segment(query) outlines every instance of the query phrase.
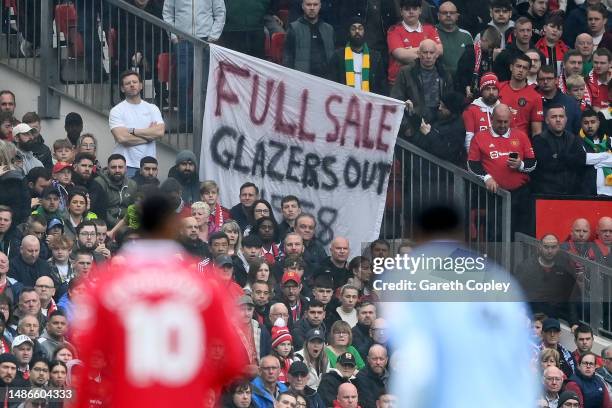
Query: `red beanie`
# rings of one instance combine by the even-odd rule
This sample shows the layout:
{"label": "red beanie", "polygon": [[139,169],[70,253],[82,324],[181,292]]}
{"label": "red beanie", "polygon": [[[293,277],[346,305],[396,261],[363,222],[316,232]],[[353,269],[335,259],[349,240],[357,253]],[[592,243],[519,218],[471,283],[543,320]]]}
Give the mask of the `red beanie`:
{"label": "red beanie", "polygon": [[272,329],[272,342],[271,347],[274,348],[280,344],[286,341],[292,342],[292,337],[287,327],[283,326],[274,326]]}

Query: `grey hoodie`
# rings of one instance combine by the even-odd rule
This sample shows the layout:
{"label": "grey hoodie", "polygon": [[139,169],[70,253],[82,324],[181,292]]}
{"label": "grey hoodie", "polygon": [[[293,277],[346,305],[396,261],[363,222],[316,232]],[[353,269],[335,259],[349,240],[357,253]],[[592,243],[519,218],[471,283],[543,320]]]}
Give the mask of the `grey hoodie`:
{"label": "grey hoodie", "polygon": [[[222,33],[225,22],[226,10],[224,0],[165,0],[162,15],[165,22],[187,33],[199,38],[206,38],[214,41],[218,40]],[[174,39],[177,37],[173,34],[170,36]]]}

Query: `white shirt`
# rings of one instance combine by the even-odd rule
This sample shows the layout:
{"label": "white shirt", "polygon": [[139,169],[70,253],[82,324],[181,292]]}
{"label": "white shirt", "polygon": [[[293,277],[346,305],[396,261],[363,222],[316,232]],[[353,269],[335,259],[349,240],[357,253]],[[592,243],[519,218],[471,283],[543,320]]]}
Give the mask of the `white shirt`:
{"label": "white shirt", "polygon": [[[139,104],[132,104],[125,100],[112,108],[109,117],[109,126],[111,130],[118,127],[133,128],[141,129],[150,127],[151,123],[159,124],[164,122],[160,111],[158,107],[142,100]],[[141,159],[146,156],[156,157],[156,143],[153,141],[145,144],[134,146],[127,146],[117,143],[113,149],[113,153],[119,153],[126,157],[127,166],[132,167],[139,168]]]}
{"label": "white shirt", "polygon": [[357,323],[358,322],[356,309],[353,309],[351,313],[347,313],[343,312],[342,307],[340,306],[336,308],[336,310],[340,317],[342,321],[346,322],[353,328]]}
{"label": "white shirt", "polygon": [[353,52],[353,69],[355,76],[355,83],[354,87],[357,89],[362,89],[362,79],[363,59],[363,55],[364,54],[360,53]]}

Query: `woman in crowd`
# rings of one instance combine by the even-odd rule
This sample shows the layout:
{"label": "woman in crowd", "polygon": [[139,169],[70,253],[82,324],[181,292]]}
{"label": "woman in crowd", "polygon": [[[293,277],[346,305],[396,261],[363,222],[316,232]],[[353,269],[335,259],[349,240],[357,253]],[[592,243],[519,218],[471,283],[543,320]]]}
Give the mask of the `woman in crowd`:
{"label": "woman in crowd", "polygon": [[229,237],[229,242],[228,255],[238,255],[240,248],[241,248],[242,236],[240,228],[237,222],[233,220],[230,220],[225,222],[221,228],[221,231],[225,233]]}
{"label": "woman in crowd", "polygon": [[52,360],[57,360],[63,362],[67,364],[68,362],[77,358],[76,350],[69,344],[65,343],[58,346],[52,357]]}
{"label": "woman in crowd", "polygon": [[209,230],[209,226],[210,206],[206,203],[202,201],[196,201],[191,206],[191,212],[192,216],[196,219],[199,230],[198,234],[200,239],[205,242],[208,242]]}
{"label": "woman in crowd", "polygon": [[64,388],[66,385],[67,371],[67,367],[65,362],[57,360],[55,360],[50,363],[49,367],[50,373],[49,381],[49,385],[54,388]]}
{"label": "woman in crowd", "polygon": [[554,349],[546,348],[540,352],[540,368],[542,372],[547,368],[551,366],[559,367],[560,361],[560,355],[558,351]]}
{"label": "woman in crowd", "polygon": [[565,386],[565,390],[574,392],[578,395],[581,408],[611,408],[611,404],[610,397],[604,384],[602,379],[595,375],[596,363],[597,356],[591,352],[587,352],[581,356],[577,370]]}
{"label": "woman in crowd", "polygon": [[309,374],[307,386],[315,390],[317,390],[321,380],[321,376],[328,370],[329,366],[327,355],[323,350],[324,346],[325,346],[323,333],[317,329],[311,329],[307,334],[302,350],[295,353],[297,357],[305,363],[309,370]]}
{"label": "woman in crowd", "polygon": [[270,265],[262,258],[261,258],[251,263],[249,269],[247,276],[247,284],[244,289],[250,291],[252,286],[255,282],[259,280],[268,282],[269,288],[275,288],[276,282],[273,275],[270,270]]}
{"label": "woman in crowd", "polygon": [[352,273],[354,277],[347,279],[347,284],[357,287],[359,290],[359,300],[361,301],[365,300],[374,301],[378,301],[378,296],[373,288],[372,275],[372,268],[371,261],[369,258],[361,256],[355,256],[349,263],[348,268]]}
{"label": "woman in crowd", "polygon": [[250,382],[246,381],[236,381],[231,384],[221,398],[221,408],[255,408],[255,405],[252,400],[252,386]]}
{"label": "woman in crowd", "polygon": [[[7,295],[7,291],[5,287],[4,292],[0,293],[0,315],[2,316],[4,323],[4,328],[2,332],[2,339],[8,343],[9,347],[7,352],[10,352],[10,347],[15,336],[17,336],[17,332],[11,327],[7,324],[12,317],[12,306],[13,300]],[[11,294],[12,297],[12,291]]]}
{"label": "woman in crowd", "polygon": [[96,138],[93,134],[89,133],[84,133],[78,138],[76,146],[76,154],[81,153],[86,153],[91,154],[95,158],[93,171],[94,175],[99,173],[102,169],[102,167],[97,159],[97,149],[98,143]]}
{"label": "woman in crowd", "polygon": [[68,204],[67,209],[67,213],[64,219],[65,235],[72,239],[76,239],[76,227],[82,222],[86,220],[96,219],[97,215],[89,211],[89,197],[86,190],[80,187],[76,187],[69,193],[67,202]]}
{"label": "woman in crowd", "polygon": [[251,208],[253,213],[251,214],[254,224],[249,226],[245,229],[244,236],[246,236],[253,232],[254,226],[257,221],[258,220],[264,217],[271,217],[276,224],[276,220],[274,219],[272,207],[270,203],[266,200],[260,199],[261,200],[256,200]]}
{"label": "woman in crowd", "polygon": [[0,205],[9,206],[13,211],[12,224],[17,225],[25,221],[31,211],[30,208],[31,200],[29,192],[25,182],[23,170],[17,167],[16,152],[15,145],[9,142],[0,140]]}
{"label": "woman in crowd", "polygon": [[357,370],[361,370],[365,365],[365,364],[357,349],[352,344],[352,333],[350,325],[347,322],[339,320],[332,324],[329,336],[329,341],[328,346],[324,349],[330,363],[330,367],[335,368],[337,359],[339,355],[347,352],[352,354],[355,358],[356,366]]}
{"label": "woman in crowd", "polygon": [[273,217],[265,216],[256,221],[253,229],[253,233],[259,236],[263,243],[262,248],[262,255],[269,265],[272,266],[277,262],[281,262],[283,258],[283,254],[280,248],[280,244],[278,242],[278,226]]}

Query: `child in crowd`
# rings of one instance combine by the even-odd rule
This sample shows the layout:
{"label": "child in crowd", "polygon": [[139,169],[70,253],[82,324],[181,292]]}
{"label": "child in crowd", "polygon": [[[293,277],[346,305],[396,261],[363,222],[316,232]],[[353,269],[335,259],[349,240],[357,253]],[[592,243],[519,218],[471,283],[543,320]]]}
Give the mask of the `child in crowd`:
{"label": "child in crowd", "polygon": [[201,200],[209,205],[210,209],[209,222],[209,234],[220,231],[224,222],[231,219],[231,216],[229,210],[221,205],[219,201],[219,188],[216,182],[211,180],[202,182],[200,190]]}
{"label": "child in crowd", "polygon": [[65,214],[60,208],[60,204],[61,196],[60,192],[55,186],[51,185],[43,190],[41,197],[40,204],[33,210],[32,215],[42,215],[49,221],[48,225],[50,225],[50,220],[57,219],[61,220]]}
{"label": "child in crowd", "polygon": [[536,44],[536,48],[543,54],[544,58],[543,65],[554,65],[559,76],[562,72],[562,64],[564,55],[570,49],[561,39],[563,32],[563,18],[558,14],[552,14],[547,17],[543,30],[543,36]]}
{"label": "child in crowd", "polygon": [[53,156],[57,164],[58,162],[65,163],[72,163],[74,159],[74,148],[72,144],[69,139],[59,139],[54,142],[53,147]]}
{"label": "child in crowd", "polygon": [[566,83],[569,95],[573,97],[577,100],[580,105],[582,112],[586,107],[586,102],[584,101],[585,91],[585,81],[583,77],[579,75],[571,75],[566,79]]}
{"label": "child in crowd", "polygon": [[52,179],[51,183],[54,188],[58,191],[60,199],[60,210],[63,211],[67,208],[69,191],[74,185],[72,182],[72,167],[70,163],[58,161],[54,166],[52,172]]}
{"label": "child in crowd", "polygon": [[291,365],[296,359],[294,356],[292,343],[293,339],[283,320],[280,317],[275,323],[275,325],[272,329],[272,342],[271,344],[272,350],[271,354],[277,357],[280,362],[280,373],[277,381],[285,382],[289,381],[287,375]]}

